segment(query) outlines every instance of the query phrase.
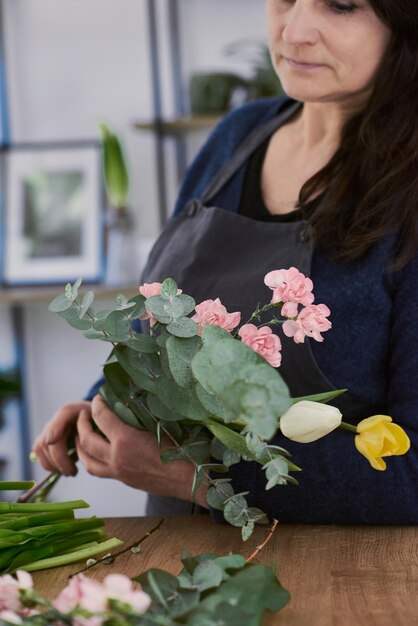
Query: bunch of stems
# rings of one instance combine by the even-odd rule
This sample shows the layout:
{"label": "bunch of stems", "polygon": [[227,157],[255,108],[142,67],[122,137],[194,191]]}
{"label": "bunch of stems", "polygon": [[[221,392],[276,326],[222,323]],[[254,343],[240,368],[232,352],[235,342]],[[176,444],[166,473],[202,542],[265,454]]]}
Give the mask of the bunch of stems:
{"label": "bunch of stems", "polygon": [[[104,521],[94,516],[89,518],[75,519],[75,510],[90,507],[84,500],[61,502],[0,502],[0,574],[12,573],[19,569],[33,571],[65,565],[87,559],[108,551],[120,545],[123,542],[116,538],[107,539],[103,529]],[[0,492],[11,490],[24,490],[32,487],[34,483],[26,481],[18,482],[0,482]]]}

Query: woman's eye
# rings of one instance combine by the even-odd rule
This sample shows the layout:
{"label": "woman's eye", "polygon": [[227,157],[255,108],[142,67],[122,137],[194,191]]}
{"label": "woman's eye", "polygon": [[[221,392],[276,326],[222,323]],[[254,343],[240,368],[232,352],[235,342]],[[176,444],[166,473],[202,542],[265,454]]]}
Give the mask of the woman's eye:
{"label": "woman's eye", "polygon": [[358,7],[356,4],[352,3],[348,3],[331,1],[328,6],[335,12],[341,14],[348,14],[354,12]]}

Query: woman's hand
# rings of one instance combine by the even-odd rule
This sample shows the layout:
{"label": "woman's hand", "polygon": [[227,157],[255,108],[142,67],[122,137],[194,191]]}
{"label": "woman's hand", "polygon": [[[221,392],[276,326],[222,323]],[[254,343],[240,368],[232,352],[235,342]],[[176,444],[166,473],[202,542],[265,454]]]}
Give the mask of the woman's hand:
{"label": "woman's hand", "polygon": [[[192,500],[191,495],[194,472],[193,463],[186,461],[171,461],[164,465],[160,458],[160,448],[155,435],[145,431],[140,431],[125,424],[108,408],[100,396],[95,396],[91,404],[91,413],[88,407],[82,410],[77,421],[76,449],[78,457],[89,473],[96,476],[116,479],[132,487],[156,494],[176,497],[186,500]],[[202,506],[206,506],[206,487],[202,485],[196,493],[195,501]],[[173,445],[168,438],[161,438],[161,449],[163,450]],[[96,433],[93,429],[90,418],[92,418],[102,434]]]}
{"label": "woman's hand", "polygon": [[81,412],[90,416],[90,411],[91,403],[87,401],[82,401],[75,403],[69,403],[60,408],[50,421],[46,424],[40,434],[35,441],[33,445],[33,450],[36,454],[43,468],[48,471],[57,471],[66,476],[72,475],[76,475],[77,471],[74,457],[68,456],[68,449],[72,442],[76,430],[75,426]]}

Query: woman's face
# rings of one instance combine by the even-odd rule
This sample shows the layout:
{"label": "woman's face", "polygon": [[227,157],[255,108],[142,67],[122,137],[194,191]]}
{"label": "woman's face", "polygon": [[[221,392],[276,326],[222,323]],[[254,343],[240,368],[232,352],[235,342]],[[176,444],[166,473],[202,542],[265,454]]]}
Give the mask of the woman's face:
{"label": "woman's face", "polygon": [[378,68],[389,42],[391,34],[389,29],[376,15],[367,0],[267,0],[267,18],[269,42],[273,64],[285,92],[292,98],[306,102],[336,102],[356,106],[361,105],[366,101]]}

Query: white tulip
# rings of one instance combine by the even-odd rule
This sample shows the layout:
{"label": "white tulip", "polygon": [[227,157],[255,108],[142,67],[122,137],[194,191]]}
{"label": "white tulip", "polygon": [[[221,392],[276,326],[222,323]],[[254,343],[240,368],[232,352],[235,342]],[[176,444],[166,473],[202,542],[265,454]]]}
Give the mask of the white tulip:
{"label": "white tulip", "polygon": [[342,416],[341,412],[335,407],[329,405],[311,401],[299,401],[290,407],[280,418],[280,429],[284,436],[294,441],[301,443],[310,443],[328,434],[341,424]]}

